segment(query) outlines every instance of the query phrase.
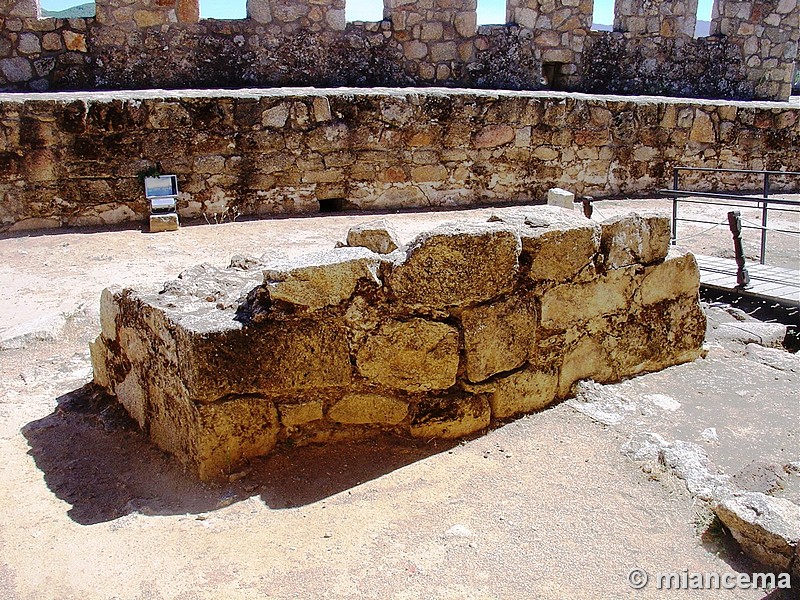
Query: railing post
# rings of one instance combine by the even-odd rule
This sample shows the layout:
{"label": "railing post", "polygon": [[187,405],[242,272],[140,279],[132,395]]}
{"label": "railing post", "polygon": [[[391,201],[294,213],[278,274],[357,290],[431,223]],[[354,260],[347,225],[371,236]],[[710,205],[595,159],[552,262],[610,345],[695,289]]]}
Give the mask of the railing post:
{"label": "railing post", "polygon": [[769,173],[765,172],[764,175],[763,194],[764,200],[762,208],[761,231],[760,264],[765,264],[766,253],[767,235],[768,207],[769,187]]}
{"label": "railing post", "polygon": [[[677,240],[677,213],[678,195],[673,196],[672,209],[672,227],[671,244],[676,246]],[[679,172],[678,168],[673,168],[673,190],[678,190],[679,178]]]}
{"label": "railing post", "polygon": [[749,274],[745,265],[745,259],[742,240],[742,230],[741,215],[740,211],[729,211],[727,216],[731,232],[733,236],[735,256],[737,267],[737,287],[741,288],[745,288],[749,286],[750,282]]}

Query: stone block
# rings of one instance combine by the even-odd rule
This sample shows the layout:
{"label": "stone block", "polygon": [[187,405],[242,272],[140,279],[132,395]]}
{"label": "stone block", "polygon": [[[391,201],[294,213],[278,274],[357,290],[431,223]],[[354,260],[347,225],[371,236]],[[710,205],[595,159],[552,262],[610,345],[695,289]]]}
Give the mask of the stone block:
{"label": "stone block", "polygon": [[15,57],[13,58],[7,58],[0,60],[0,71],[9,82],[15,83],[29,81],[33,75],[33,69],[30,60],[23,57]]}
{"label": "stone block", "polygon": [[497,209],[489,220],[502,222],[515,227],[521,238],[523,255],[530,264],[529,277],[536,281],[546,281],[561,282],[571,279],[592,263],[600,247],[601,228],[598,224],[584,217],[578,212],[550,206],[538,206],[534,207]]}
{"label": "stone block", "polygon": [[453,439],[465,436],[484,429],[489,426],[491,419],[491,411],[488,400],[482,394],[472,396],[435,398],[421,401],[414,407],[410,427],[410,432],[413,437],[425,439],[441,438],[446,439]]}
{"label": "stone block", "polygon": [[70,51],[86,53],[88,51],[86,39],[86,35],[66,30],[63,32],[63,36],[65,47]]}
{"label": "stone block", "polygon": [[347,394],[328,410],[328,417],[337,423],[350,424],[370,424],[395,425],[403,421],[408,413],[408,404],[400,399],[384,395],[364,393]]}
{"label": "stone block", "polygon": [[377,254],[365,248],[353,248],[343,247],[296,258],[292,260],[272,265],[264,271],[264,286],[272,301],[281,301],[312,312],[328,306],[335,306],[349,299],[354,293],[360,282],[373,287],[380,287],[381,281],[378,275],[378,270],[382,260]]}
{"label": "stone block", "polygon": [[357,353],[356,362],[359,374],[372,382],[407,391],[414,392],[448,389],[455,384],[459,361],[459,331],[450,325],[415,318],[407,321],[389,321],[369,336]]}
{"label": "stone block", "polygon": [[364,247],[378,254],[388,254],[398,249],[401,244],[396,232],[386,219],[379,220],[360,224],[353,226],[348,230],[346,242],[348,246],[355,247]]}
{"label": "stone block", "polygon": [[[141,377],[152,389],[151,396],[164,396],[170,388],[180,390],[175,396],[184,396],[196,403],[211,403],[232,395],[257,394],[266,389],[276,394],[346,386],[351,380],[348,340],[345,325],[336,319],[321,321],[299,317],[280,322],[261,323],[253,320],[253,313],[258,314],[257,300],[241,303],[238,299],[253,287],[254,273],[247,271],[206,269],[192,273],[196,280],[190,283],[170,282],[160,294],[138,294],[126,289],[114,294],[113,301],[120,315],[116,319],[117,335],[113,339],[121,348],[118,358],[123,363],[145,364],[146,348],[157,350],[149,359],[150,364],[141,367]],[[116,378],[121,381],[125,376],[120,372]],[[101,322],[109,317],[101,313]]]}
{"label": "stone block", "polygon": [[322,400],[309,400],[297,403],[287,404],[279,404],[278,409],[281,423],[285,428],[290,429],[315,421],[323,419],[323,404]]}
{"label": "stone block", "polygon": [[547,204],[551,206],[555,206],[571,210],[574,208],[575,195],[571,192],[558,188],[551,188],[547,193]]}
{"label": "stone block", "polygon": [[443,225],[418,236],[408,249],[404,260],[394,267],[387,280],[388,286],[397,299],[408,305],[432,308],[441,308],[479,303],[501,295],[512,288],[516,280],[521,243],[519,235],[513,227],[499,223],[476,224],[468,223]]}
{"label": "stone block", "polygon": [[643,212],[624,215],[611,218],[602,223],[601,251],[604,257],[605,268],[615,269],[635,264],[650,265],[665,258],[669,249],[671,234],[669,217],[658,213]]}
{"label": "stone block", "polygon": [[596,317],[625,311],[632,301],[636,272],[634,268],[612,270],[602,276],[587,282],[561,284],[545,292],[541,301],[541,325],[546,328],[558,330],[565,329]]}
{"label": "stone block", "polygon": [[694,255],[690,252],[681,250],[673,246],[669,248],[668,254],[663,262],[648,268],[639,286],[639,299],[641,303],[646,305],[660,302],[683,295],[693,296],[698,294],[700,279],[699,269]]}
{"label": "stone block", "polygon": [[796,576],[800,568],[797,564],[797,549],[800,544],[800,507],[787,499],[771,497],[759,492],[746,492],[730,496],[718,502],[714,508],[715,513],[747,554],[776,572],[787,574],[794,565]]}
{"label": "stone block", "polygon": [[503,419],[540,410],[554,401],[558,385],[558,372],[554,370],[543,371],[531,370],[524,370],[496,380],[489,398],[493,418]]}
{"label": "stone block", "polygon": [[699,357],[706,332],[706,318],[696,295],[673,298],[632,310],[624,321],[618,321],[612,325],[603,324],[606,328],[601,337],[604,350],[613,369],[612,377],[618,379],[646,372],[658,371],[670,366],[694,360]]}
{"label": "stone block", "polygon": [[[264,398],[244,397],[231,397],[222,402],[194,407],[191,421],[185,424],[181,435],[188,444],[179,446],[188,450],[183,460],[195,468],[201,480],[215,480],[233,472],[247,459],[268,454],[275,447],[280,429],[277,411],[274,405]],[[174,430],[168,433],[174,435]]]}
{"label": "stone block", "polygon": [[574,383],[581,380],[590,379],[602,383],[612,381],[614,373],[613,367],[607,353],[598,340],[587,336],[580,339],[565,353],[559,375],[558,388],[558,398],[564,398],[568,396]]}
{"label": "stone block", "polygon": [[499,373],[513,370],[524,364],[535,350],[535,342],[537,319],[536,302],[532,295],[524,298],[513,296],[507,300],[473,308],[464,309],[461,315],[466,359],[466,375],[471,382],[479,382]]}
{"label": "stone block", "polygon": [[179,221],[177,213],[168,213],[164,214],[154,214],[149,217],[149,229],[151,233],[170,231],[177,231],[179,228]]}
{"label": "stone block", "polygon": [[491,148],[505,145],[515,140],[515,131],[510,125],[486,125],[475,135],[474,144],[476,148]]}
{"label": "stone block", "polygon": [[477,27],[477,14],[474,12],[459,12],[454,19],[454,26],[458,35],[465,38],[469,38],[475,35]]}

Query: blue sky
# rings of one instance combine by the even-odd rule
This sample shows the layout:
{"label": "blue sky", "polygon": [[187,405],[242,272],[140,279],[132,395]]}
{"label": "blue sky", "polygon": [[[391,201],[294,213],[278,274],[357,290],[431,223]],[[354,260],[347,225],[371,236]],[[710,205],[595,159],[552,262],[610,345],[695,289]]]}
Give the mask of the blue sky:
{"label": "blue sky", "polygon": [[[246,0],[200,0],[201,6],[201,17],[206,18],[244,18]],[[347,20],[358,20],[373,21],[382,19],[382,0],[347,0]],[[505,0],[478,0],[478,24],[499,24],[505,22]],[[595,0],[594,22],[609,25],[613,24],[613,0]],[[40,0],[42,8],[50,10],[60,10],[84,3],[86,0]],[[712,0],[699,0],[698,18],[705,20],[710,20]]]}

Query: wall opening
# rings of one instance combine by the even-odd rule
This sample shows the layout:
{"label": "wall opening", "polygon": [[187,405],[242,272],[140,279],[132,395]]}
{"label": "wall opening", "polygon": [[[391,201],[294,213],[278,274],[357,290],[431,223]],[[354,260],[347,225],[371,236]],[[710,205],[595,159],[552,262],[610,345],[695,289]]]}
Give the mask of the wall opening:
{"label": "wall opening", "polygon": [[564,78],[563,69],[564,63],[556,62],[546,62],[542,64],[542,75],[541,82],[547,89],[556,90],[564,90]]}
{"label": "wall opening", "polygon": [[325,213],[342,212],[345,208],[346,203],[344,198],[329,198],[327,199],[318,199],[320,210],[320,212]]}
{"label": "wall opening", "polygon": [[698,0],[697,17],[694,35],[695,38],[706,37],[710,35],[711,19],[712,21],[713,0]]}
{"label": "wall opening", "polygon": [[369,22],[373,22],[382,21],[384,17],[384,7],[383,0],[346,0],[345,13],[346,21],[350,22],[354,21]]}
{"label": "wall opening", "polygon": [[96,5],[94,0],[87,1],[77,0],[40,0],[40,14],[41,18],[79,18],[94,17],[96,13]]}
{"label": "wall opening", "polygon": [[591,29],[595,31],[613,31],[614,15],[614,10],[615,0],[594,0],[593,7],[593,21]]}
{"label": "wall opening", "polygon": [[477,0],[477,25],[498,25],[507,23],[506,10],[506,0]]}
{"label": "wall opening", "polygon": [[200,0],[200,19],[213,19],[226,20],[243,19],[247,18],[247,4],[246,0]]}

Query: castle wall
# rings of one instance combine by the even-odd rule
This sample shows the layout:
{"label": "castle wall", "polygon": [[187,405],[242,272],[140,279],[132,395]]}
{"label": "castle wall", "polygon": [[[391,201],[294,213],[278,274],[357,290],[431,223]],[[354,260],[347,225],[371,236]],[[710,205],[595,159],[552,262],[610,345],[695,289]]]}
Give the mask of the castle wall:
{"label": "castle wall", "polygon": [[[145,221],[147,212],[141,176],[154,171],[177,174],[181,193],[178,210],[184,218],[228,219],[240,215],[292,214],[317,211],[325,201],[341,202],[346,206],[383,210],[425,206],[466,206],[490,203],[527,203],[540,201],[548,188],[562,187],[581,195],[603,196],[648,193],[671,184],[671,167],[678,165],[800,171],[800,109],[784,103],[736,103],[583,96],[578,94],[423,90],[259,90],[200,92],[72,93],[53,95],[0,94],[0,222],[4,230]],[[691,185],[747,190],[743,179],[706,176]],[[797,187],[797,181],[773,179],[774,189]]]}
{"label": "castle wall", "polygon": [[[198,0],[98,0],[96,17],[77,19],[39,19],[36,0],[4,0],[0,24],[0,90],[30,90],[193,88],[305,85],[330,86],[436,86],[532,90],[554,89],[735,98],[784,100],[789,97],[800,32],[797,0],[719,0],[713,27],[718,36],[693,40],[697,0],[617,0],[614,32],[591,32],[592,0],[507,0],[508,25],[476,26],[476,0],[385,0],[384,21],[373,23],[346,23],[345,0],[248,0],[248,18],[240,20],[200,19]],[[684,70],[688,55],[692,69]]]}

